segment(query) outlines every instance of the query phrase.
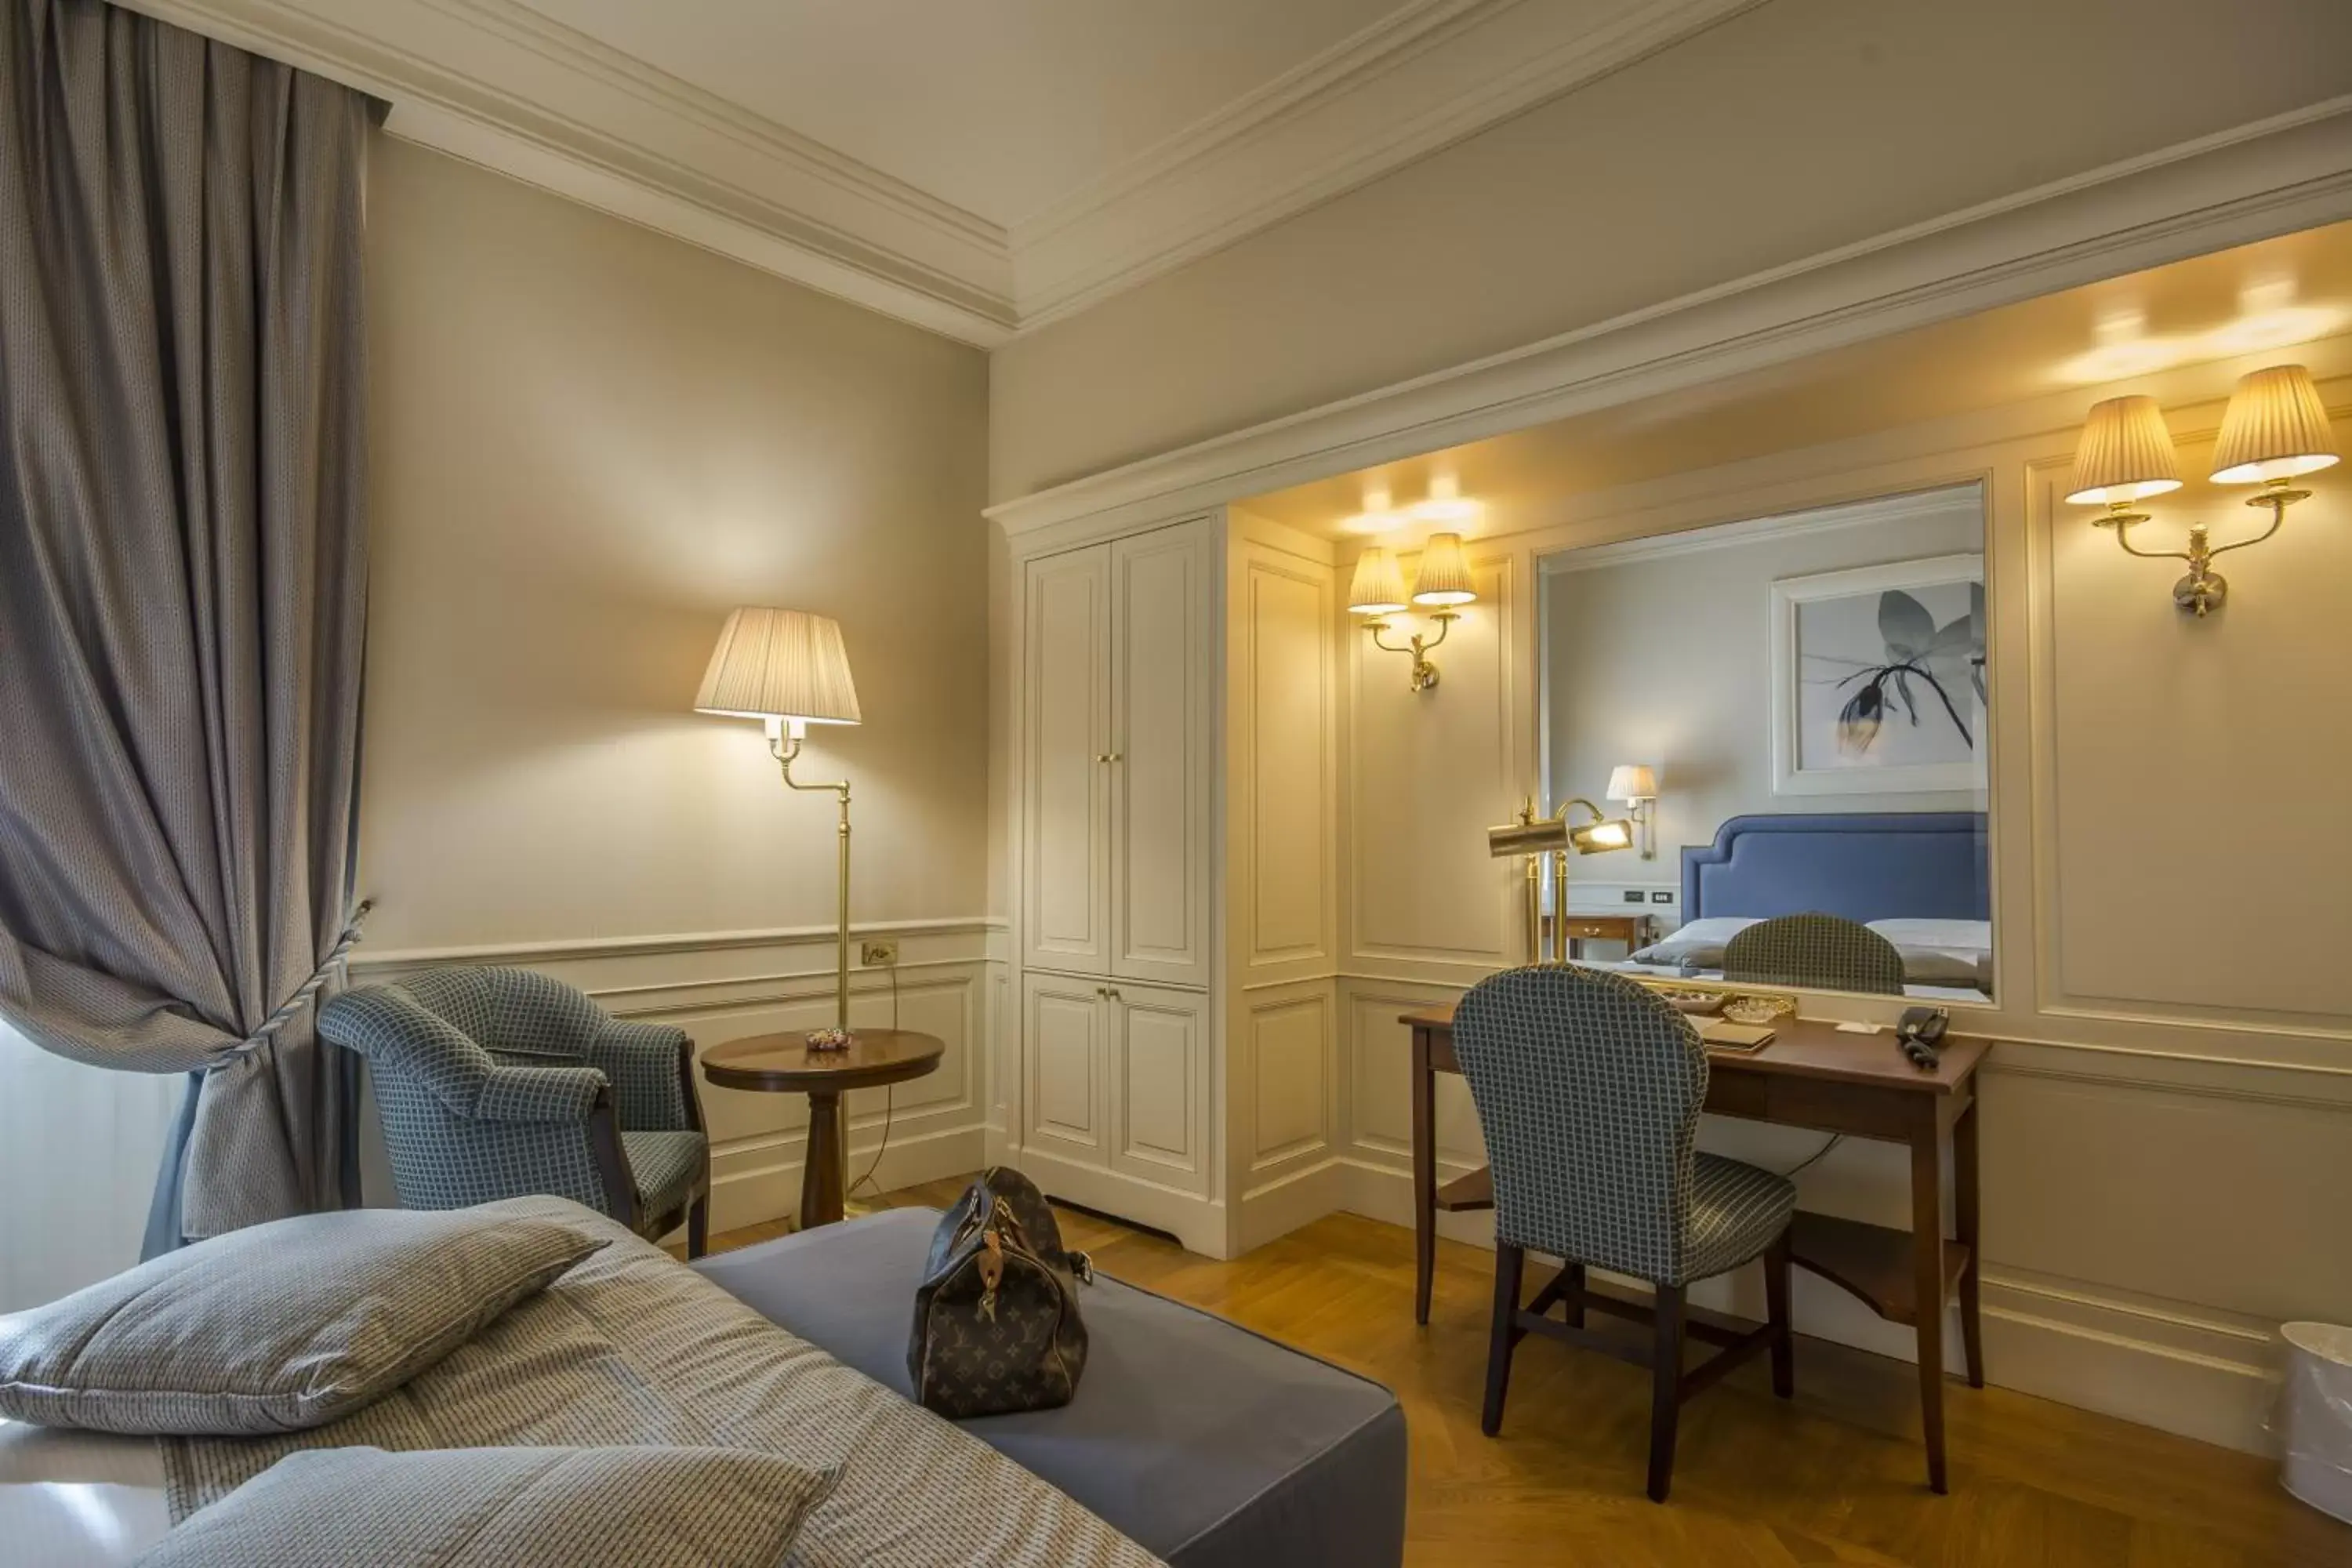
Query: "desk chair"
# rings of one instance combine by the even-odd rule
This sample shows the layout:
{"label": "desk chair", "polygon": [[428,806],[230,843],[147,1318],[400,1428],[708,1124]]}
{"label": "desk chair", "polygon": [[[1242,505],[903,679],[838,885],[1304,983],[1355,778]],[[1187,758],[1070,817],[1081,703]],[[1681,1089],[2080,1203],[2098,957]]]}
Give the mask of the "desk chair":
{"label": "desk chair", "polygon": [[1829,914],[1801,913],[1761,921],[1737,932],[1727,945],[1722,973],[1727,982],[1811,987],[1884,994],[1905,994],[1902,954],[1891,941],[1859,922]]}
{"label": "desk chair", "polygon": [[[1696,1030],[1662,997],[1621,975],[1570,967],[1538,967],[1496,974],[1469,991],[1454,1015],[1454,1047],[1476,1106],[1491,1164],[1496,1217],[1496,1295],[1482,1430],[1498,1434],[1514,1349],[1529,1331],[1651,1366],[1654,1384],[1647,1495],[1663,1503],[1670,1488],[1680,1404],[1740,1363],[1769,1348],[1776,1395],[1793,1394],[1789,1232],[1796,1189],[1785,1177],[1694,1148],[1709,1069]],[[1761,1256],[1765,1266],[1769,1323],[1747,1332],[1689,1318],[1684,1295],[1690,1282],[1730,1270]],[[1647,1353],[1585,1331],[1587,1308],[1651,1323],[1654,1334]],[[1586,1268],[1603,1268],[1653,1283],[1652,1309],[1586,1289]],[[1523,1309],[1518,1301],[1528,1249],[1562,1258],[1561,1271]],[[1725,1348],[1690,1373],[1682,1370],[1685,1334]]]}

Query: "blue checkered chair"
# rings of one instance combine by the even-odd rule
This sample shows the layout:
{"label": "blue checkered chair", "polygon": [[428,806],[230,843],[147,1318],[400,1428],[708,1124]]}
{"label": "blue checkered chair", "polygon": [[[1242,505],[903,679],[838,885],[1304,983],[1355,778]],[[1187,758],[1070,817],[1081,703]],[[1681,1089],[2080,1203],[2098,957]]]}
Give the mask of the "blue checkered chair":
{"label": "blue checkered chair", "polygon": [[334,998],[320,1013],[321,1036],[368,1058],[397,1193],[409,1209],[447,1209],[531,1194],[556,1194],[601,1210],[651,1238],[686,1223],[690,1257],[701,1257],[707,1241],[709,1145],[692,1075],[693,1044],[678,1028],[614,1020],[581,992],[545,976],[504,967],[431,970],[397,984],[355,988]]}
{"label": "blue checkered chair", "polygon": [[1722,970],[1727,982],[1811,987],[1884,994],[1903,994],[1906,987],[1901,952],[1888,938],[1854,921],[1823,913],[1799,913],[1764,920],[1738,931],[1727,944]]}
{"label": "blue checkered chair", "polygon": [[[1475,1103],[1490,1159],[1496,1220],[1496,1289],[1483,1431],[1498,1434],[1514,1349],[1528,1331],[1646,1363],[1654,1373],[1648,1495],[1663,1503],[1671,1484],[1679,1404],[1748,1356],[1769,1350],[1776,1394],[1793,1394],[1789,1236],[1796,1189],[1784,1176],[1694,1149],[1709,1070],[1696,1030],[1660,995],[1621,975],[1570,966],[1538,966],[1491,976],[1466,994],[1454,1016],[1454,1048]],[[1686,1311],[1685,1287],[1761,1257],[1765,1266],[1769,1322],[1748,1331]],[[1587,1308],[1650,1322],[1654,1333],[1646,1356],[1585,1330]],[[1604,1268],[1653,1283],[1653,1306],[1587,1289],[1586,1268]],[[1562,1268],[1524,1309],[1519,1302],[1527,1251],[1561,1258]],[[1685,1335],[1725,1348],[1689,1375],[1682,1371]]]}

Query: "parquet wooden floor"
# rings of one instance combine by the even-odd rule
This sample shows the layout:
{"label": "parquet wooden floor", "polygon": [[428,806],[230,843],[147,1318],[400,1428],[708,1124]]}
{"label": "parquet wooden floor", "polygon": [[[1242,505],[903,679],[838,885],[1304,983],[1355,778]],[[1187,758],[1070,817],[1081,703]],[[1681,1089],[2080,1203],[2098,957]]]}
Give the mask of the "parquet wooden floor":
{"label": "parquet wooden floor", "polygon": [[[1477,1428],[1492,1281],[1490,1253],[1442,1241],[1430,1326],[1412,1322],[1412,1246],[1409,1231],[1353,1215],[1330,1215],[1236,1261],[1216,1263],[1118,1223],[1065,1210],[1066,1240],[1092,1253],[1102,1271],[1202,1308],[1384,1383],[1403,1401],[1411,1436],[1410,1564],[1473,1568],[1790,1568],[1818,1563],[1951,1568],[2352,1568],[2352,1529],[2307,1510],[2278,1489],[2270,1462],[2000,1388],[1948,1387],[1951,1495],[1937,1499],[1924,1489],[1911,1366],[1835,1344],[1800,1340],[1795,1401],[1774,1401],[1759,1362],[1685,1407],[1673,1500],[1661,1508],[1643,1496],[1648,1387],[1645,1371],[1531,1336],[1518,1351],[1502,1437],[1489,1440]],[[962,1188],[959,1180],[887,1194],[882,1204],[946,1205]],[[717,1251],[780,1235],[778,1223],[713,1237]]]}

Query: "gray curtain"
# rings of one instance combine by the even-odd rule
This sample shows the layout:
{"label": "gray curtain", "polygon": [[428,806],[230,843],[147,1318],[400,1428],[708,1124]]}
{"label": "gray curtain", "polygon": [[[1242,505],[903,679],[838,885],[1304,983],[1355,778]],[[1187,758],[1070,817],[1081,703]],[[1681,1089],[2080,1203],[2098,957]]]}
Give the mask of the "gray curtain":
{"label": "gray curtain", "polygon": [[181,1163],[168,1161],[158,1193],[183,1205],[171,1242],[340,1202],[346,1117],[341,1054],[320,1049],[308,1007],[255,1043],[270,1016],[313,976],[344,930],[349,890],[364,606],[362,174],[370,100],[347,89],[93,0],[0,0],[0,1015],[44,1048],[105,1068],[201,1075]]}

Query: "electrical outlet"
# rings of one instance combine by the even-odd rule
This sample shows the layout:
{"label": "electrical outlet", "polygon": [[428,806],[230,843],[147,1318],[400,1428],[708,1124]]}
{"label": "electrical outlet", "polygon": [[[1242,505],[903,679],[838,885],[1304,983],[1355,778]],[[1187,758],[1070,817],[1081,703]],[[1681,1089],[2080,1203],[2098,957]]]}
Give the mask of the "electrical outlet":
{"label": "electrical outlet", "polygon": [[1650,898],[1651,903],[1662,905],[1672,904],[1675,900],[1675,895],[1671,890],[1659,889],[1651,891]]}
{"label": "electrical outlet", "polygon": [[865,940],[860,945],[861,965],[866,967],[893,967],[898,963],[899,948],[897,940],[887,939]]}
{"label": "electrical outlet", "polygon": [[1627,889],[1622,890],[1622,901],[1630,904],[1639,904],[1643,902],[1644,896],[1643,890],[1638,889]]}

